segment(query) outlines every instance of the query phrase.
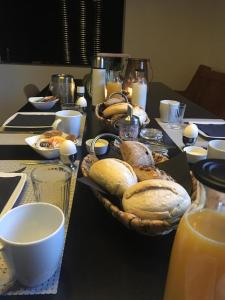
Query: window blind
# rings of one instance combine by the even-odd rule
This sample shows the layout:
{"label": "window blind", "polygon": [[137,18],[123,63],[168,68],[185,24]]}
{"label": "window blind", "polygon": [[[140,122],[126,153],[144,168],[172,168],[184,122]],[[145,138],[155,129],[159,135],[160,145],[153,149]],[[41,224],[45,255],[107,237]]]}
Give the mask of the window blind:
{"label": "window blind", "polygon": [[0,57],[2,63],[20,63],[37,64],[90,65],[91,57],[99,52],[111,52],[118,53],[122,52],[123,24],[124,4],[124,0],[48,0],[29,1],[25,0],[1,0],[0,5]]}

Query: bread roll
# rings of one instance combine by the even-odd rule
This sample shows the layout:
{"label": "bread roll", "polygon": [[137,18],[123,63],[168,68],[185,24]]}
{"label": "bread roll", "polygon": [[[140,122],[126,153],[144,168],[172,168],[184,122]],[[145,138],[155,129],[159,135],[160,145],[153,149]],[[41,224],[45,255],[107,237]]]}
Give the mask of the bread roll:
{"label": "bread roll", "polygon": [[122,99],[116,98],[111,98],[107,100],[104,102],[105,107],[108,107],[114,104],[116,104],[124,102],[124,101],[123,97]]}
{"label": "bread roll", "polygon": [[137,178],[131,166],[125,162],[118,159],[111,158],[107,158],[98,161],[93,164],[90,169],[89,174],[91,179],[102,187],[111,194],[122,198],[124,191],[129,187],[136,183],[137,183]]}
{"label": "bread roll", "polygon": [[127,212],[134,214],[142,219],[160,220],[173,218],[180,217],[184,213],[191,203],[191,199],[186,191],[182,186],[175,182],[171,181],[157,179],[153,179],[140,182],[134,185],[127,189],[123,196],[122,203],[124,210]]}
{"label": "bread roll", "polygon": [[153,166],[147,167],[136,167],[134,166],[133,168],[136,175],[138,179],[138,181],[142,181],[152,179],[160,179],[173,181],[175,180],[164,171],[157,168]]}
{"label": "bread roll", "polygon": [[143,125],[148,118],[148,116],[144,109],[141,107],[137,105],[136,105],[134,106],[133,107],[133,115],[137,116],[139,118],[140,124],[141,125]]}
{"label": "bread roll", "polygon": [[133,141],[125,141],[120,144],[120,149],[122,156],[123,160],[125,161],[133,167],[136,166],[140,167],[145,166],[150,166],[154,165],[154,161],[151,150],[145,145],[139,142]]}
{"label": "bread roll", "polygon": [[126,114],[128,109],[128,104],[126,103],[119,103],[111,105],[104,110],[103,109],[102,115],[103,113],[103,116],[107,118],[113,116],[111,115],[120,114]]}

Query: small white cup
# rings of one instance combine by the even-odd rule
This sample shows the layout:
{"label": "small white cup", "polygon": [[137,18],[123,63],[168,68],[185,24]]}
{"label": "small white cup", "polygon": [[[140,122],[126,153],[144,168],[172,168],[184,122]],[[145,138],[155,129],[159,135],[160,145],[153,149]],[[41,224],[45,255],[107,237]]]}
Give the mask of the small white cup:
{"label": "small white cup", "polygon": [[183,151],[186,152],[188,162],[191,163],[195,163],[201,160],[206,159],[207,155],[207,150],[201,147],[195,146],[188,146],[183,148]]}
{"label": "small white cup", "polygon": [[56,206],[46,203],[31,203],[19,206],[7,212],[0,220],[0,241],[3,246],[2,250],[6,256],[8,256],[13,268],[15,278],[23,285],[30,287],[39,285],[49,279],[55,272],[59,265],[62,254],[64,243],[64,223],[65,221],[63,212]]}
{"label": "small white cup", "polygon": [[80,133],[81,119],[82,114],[78,111],[70,110],[64,110],[56,112],[56,119],[52,125],[54,129],[57,129],[69,134],[73,134],[77,137],[79,137]]}
{"label": "small white cup", "polygon": [[168,122],[173,122],[175,118],[177,110],[180,104],[180,102],[173,100],[161,100],[160,103],[159,112],[160,110],[160,120],[163,122],[170,123]]}
{"label": "small white cup", "polygon": [[211,140],[208,144],[208,151],[207,158],[210,159],[225,159],[225,140]]}

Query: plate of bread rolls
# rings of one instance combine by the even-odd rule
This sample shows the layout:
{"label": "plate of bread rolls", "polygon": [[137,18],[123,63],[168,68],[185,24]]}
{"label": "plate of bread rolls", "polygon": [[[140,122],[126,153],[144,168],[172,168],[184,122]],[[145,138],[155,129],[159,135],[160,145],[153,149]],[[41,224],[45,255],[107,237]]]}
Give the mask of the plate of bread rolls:
{"label": "plate of bread rolls", "polygon": [[[152,152],[146,145],[136,141],[121,141],[120,146],[121,159],[111,157],[107,157],[103,159],[98,159],[94,152],[86,156],[83,160],[81,166],[83,175],[106,192],[100,193],[98,189],[92,188],[93,192],[107,210],[115,218],[126,227],[139,233],[152,236],[166,234],[175,229],[186,210],[192,205],[203,206],[205,201],[204,187],[192,176],[190,177],[191,183],[191,190],[187,191],[182,184],[178,183],[171,175],[158,167],[162,162],[162,164],[170,159],[162,154]],[[103,134],[98,137],[102,138]],[[98,140],[97,136],[94,140]]]}
{"label": "plate of bread rolls", "polygon": [[[114,93],[110,95],[110,98],[103,102],[97,105],[96,104],[95,113],[96,117],[107,125],[115,127],[116,124],[119,120],[127,115],[129,101],[125,94],[121,93]],[[133,115],[137,117],[138,117],[140,124],[141,128],[149,124],[150,120],[147,114],[144,109],[140,106],[136,105],[132,105],[133,107]]]}

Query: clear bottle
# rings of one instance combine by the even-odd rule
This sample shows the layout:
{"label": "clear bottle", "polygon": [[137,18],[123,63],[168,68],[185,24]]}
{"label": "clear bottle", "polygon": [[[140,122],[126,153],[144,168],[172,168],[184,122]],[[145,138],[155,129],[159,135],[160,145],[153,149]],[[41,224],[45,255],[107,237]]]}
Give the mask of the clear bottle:
{"label": "clear bottle", "polygon": [[150,61],[149,59],[135,58],[128,58],[127,60],[127,64],[124,79],[123,90],[125,90],[127,94],[128,97],[132,103],[140,106],[144,109],[146,109],[147,96],[148,92],[148,85],[151,80],[152,76],[152,70],[150,65]]}
{"label": "clear bottle", "polygon": [[104,60],[103,57],[98,56],[93,59],[92,64],[91,86],[92,105],[95,106],[105,100],[105,92],[106,76],[106,72],[104,64]]}
{"label": "clear bottle", "polygon": [[86,112],[87,106],[87,100],[85,98],[85,87],[83,86],[77,86],[77,99],[75,105],[76,105],[78,110],[82,113]]}

